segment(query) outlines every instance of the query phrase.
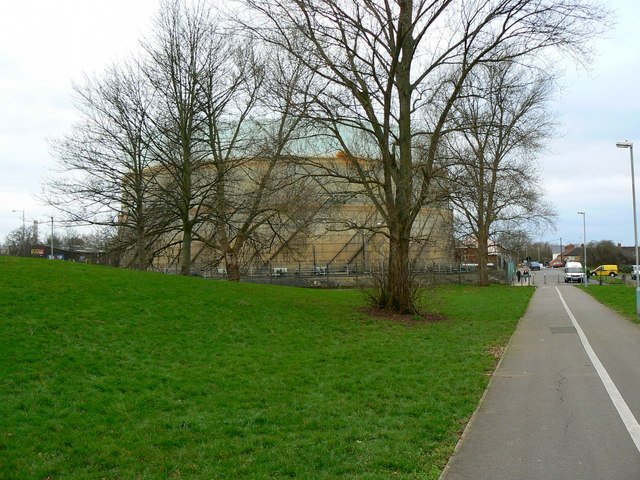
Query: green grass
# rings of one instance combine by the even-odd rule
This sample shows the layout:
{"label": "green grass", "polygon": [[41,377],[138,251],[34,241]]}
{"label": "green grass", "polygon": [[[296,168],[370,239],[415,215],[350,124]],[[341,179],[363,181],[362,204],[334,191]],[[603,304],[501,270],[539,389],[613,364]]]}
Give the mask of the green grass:
{"label": "green grass", "polygon": [[0,479],[286,479],[437,479],[464,426],[474,410],[496,361],[488,352],[489,348],[506,344],[534,289],[501,287],[443,287],[429,293],[429,305],[451,319],[440,323],[411,325],[370,318],[357,310],[364,304],[360,292],[292,288],[222,282],[53,261],[0,257]]}
{"label": "green grass", "polygon": [[590,279],[591,280],[590,285],[594,282],[605,284],[620,285],[622,284],[622,277],[619,275],[615,277],[607,276],[591,276]]}
{"label": "green grass", "polygon": [[637,323],[640,323],[637,315],[636,296],[635,285],[629,286],[620,284],[594,285],[590,284],[588,288],[581,287],[584,291],[590,294],[600,302],[627,317]]}

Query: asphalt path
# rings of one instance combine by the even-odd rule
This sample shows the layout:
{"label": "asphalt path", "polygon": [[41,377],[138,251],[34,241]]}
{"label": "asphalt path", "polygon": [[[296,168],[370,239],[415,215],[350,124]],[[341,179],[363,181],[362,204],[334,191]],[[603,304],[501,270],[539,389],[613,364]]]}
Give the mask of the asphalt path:
{"label": "asphalt path", "polygon": [[[564,269],[560,268],[556,269],[548,268],[543,268],[542,270],[530,271],[530,274],[528,278],[522,277],[519,283],[514,279],[513,284],[517,286],[519,285],[523,286],[532,285],[538,286],[551,285],[558,285],[565,284],[564,279],[565,278]],[[589,280],[589,285],[599,283],[598,278],[591,276]]]}
{"label": "asphalt path", "polygon": [[469,423],[455,452],[440,478],[444,480],[480,480],[587,479],[640,480],[640,426],[636,420],[640,418],[640,326],[610,310],[576,287],[550,282],[537,288],[525,316],[521,319],[478,409]]}

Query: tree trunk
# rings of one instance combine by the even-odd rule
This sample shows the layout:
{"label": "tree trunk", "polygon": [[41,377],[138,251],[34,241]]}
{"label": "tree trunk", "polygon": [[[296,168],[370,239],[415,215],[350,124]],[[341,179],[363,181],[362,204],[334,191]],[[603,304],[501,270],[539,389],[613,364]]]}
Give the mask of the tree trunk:
{"label": "tree trunk", "polygon": [[478,286],[489,286],[488,270],[487,266],[488,256],[488,237],[484,234],[479,234],[477,239],[478,245],[477,262],[478,260]]}
{"label": "tree trunk", "polygon": [[402,43],[401,48],[402,54],[395,77],[399,109],[399,145],[399,158],[395,189],[387,188],[387,207],[388,205],[390,219],[389,260],[386,309],[402,314],[412,314],[417,312],[413,303],[412,286],[409,267],[409,250],[412,219],[409,214],[412,204],[413,183],[412,136],[412,95],[411,70],[414,46],[412,17],[413,5],[412,0],[402,0],[399,2],[400,10],[398,36]]}
{"label": "tree trunk", "polygon": [[191,275],[191,245],[192,235],[191,228],[185,227],[183,232],[182,247],[182,258],[181,275]]}
{"label": "tree trunk", "polygon": [[409,266],[409,237],[404,235],[392,235],[390,239],[389,250],[389,266],[387,275],[388,281],[388,293],[386,305],[386,309],[402,314],[413,314],[417,312],[413,302],[412,287]]}
{"label": "tree trunk", "polygon": [[139,225],[137,229],[137,233],[135,253],[135,270],[146,270],[146,251],[145,232],[143,227]]}
{"label": "tree trunk", "polygon": [[236,250],[232,248],[225,252],[225,263],[227,274],[227,279],[230,281],[240,282],[240,264],[239,259]]}

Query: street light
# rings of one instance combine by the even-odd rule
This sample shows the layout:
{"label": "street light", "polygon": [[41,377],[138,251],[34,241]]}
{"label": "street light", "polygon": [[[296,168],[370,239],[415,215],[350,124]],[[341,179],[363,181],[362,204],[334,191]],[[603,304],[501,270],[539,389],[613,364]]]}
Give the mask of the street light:
{"label": "street light", "polygon": [[[633,207],[634,227],[635,263],[637,269],[640,264],[638,258],[638,232],[637,225],[636,200],[634,170],[633,153],[633,142],[627,141],[621,141],[616,143],[617,148],[629,148],[630,152],[631,175],[632,185]],[[640,275],[636,273],[636,307],[637,315],[640,316]]]}
{"label": "street light", "polygon": [[11,211],[14,212],[22,212],[22,226],[21,239],[21,243],[22,257],[26,256],[25,253],[25,245],[26,233],[25,214],[25,210],[21,209],[15,209]]}
{"label": "street light", "polygon": [[588,287],[587,260],[587,256],[586,233],[586,213],[583,211],[577,211],[578,214],[583,216],[583,242],[584,260],[583,258],[584,264],[584,274],[583,281],[586,287]]}

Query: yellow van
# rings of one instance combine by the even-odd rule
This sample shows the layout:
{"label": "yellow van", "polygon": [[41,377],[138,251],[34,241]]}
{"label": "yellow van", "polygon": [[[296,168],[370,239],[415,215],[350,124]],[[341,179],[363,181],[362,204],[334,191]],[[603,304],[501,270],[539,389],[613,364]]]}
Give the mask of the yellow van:
{"label": "yellow van", "polygon": [[591,276],[609,276],[614,277],[618,275],[618,265],[600,265],[595,269],[591,271]]}

